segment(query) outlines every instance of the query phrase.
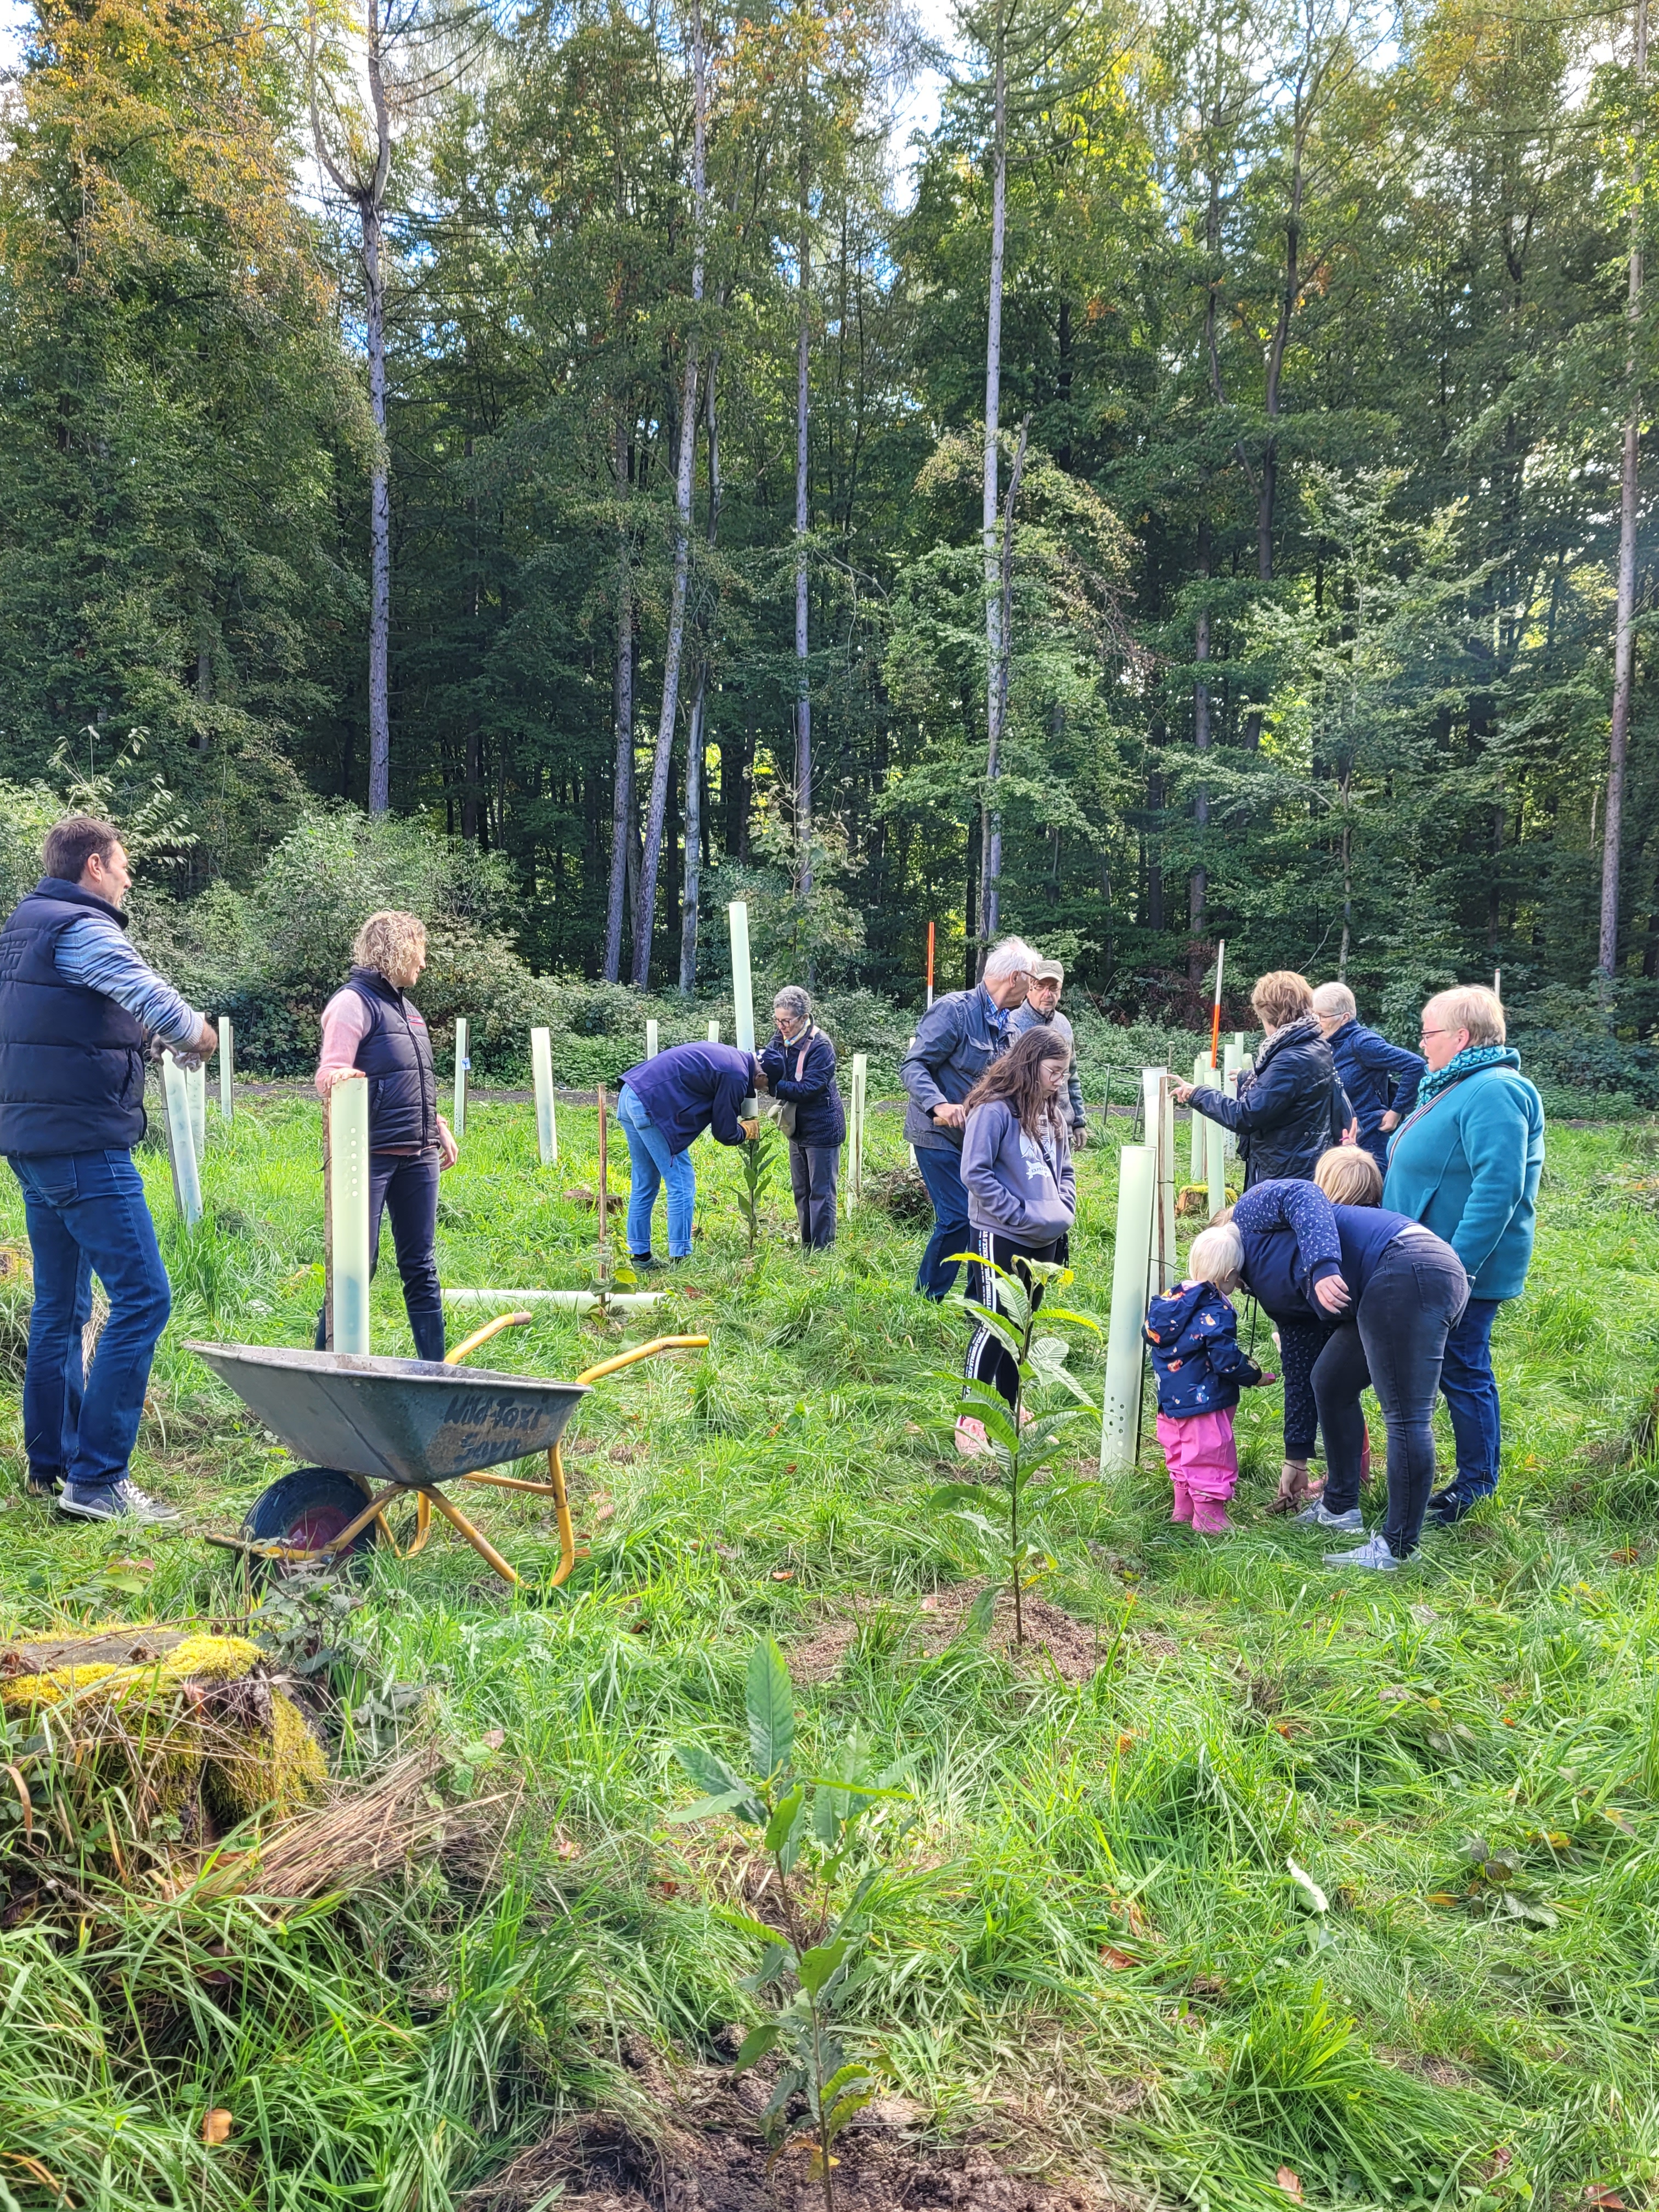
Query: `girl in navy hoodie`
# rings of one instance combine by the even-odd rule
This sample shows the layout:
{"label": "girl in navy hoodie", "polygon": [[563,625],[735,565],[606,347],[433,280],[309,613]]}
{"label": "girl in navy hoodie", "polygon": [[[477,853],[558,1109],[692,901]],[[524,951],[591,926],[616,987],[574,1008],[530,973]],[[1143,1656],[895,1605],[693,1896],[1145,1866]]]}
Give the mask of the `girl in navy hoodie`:
{"label": "girl in navy hoodie", "polygon": [[1263,1372],[1237,1343],[1237,1312],[1218,1283],[1228,1279],[1236,1254],[1232,1239],[1212,1229],[1200,1232],[1189,1251],[1188,1279],[1152,1300],[1143,1335],[1152,1350],[1158,1405],[1157,1431],[1174,1491],[1172,1521],[1188,1523],[1200,1533],[1224,1533],[1231,1527],[1226,1510],[1239,1474],[1233,1418],[1241,1389],[1261,1382]]}

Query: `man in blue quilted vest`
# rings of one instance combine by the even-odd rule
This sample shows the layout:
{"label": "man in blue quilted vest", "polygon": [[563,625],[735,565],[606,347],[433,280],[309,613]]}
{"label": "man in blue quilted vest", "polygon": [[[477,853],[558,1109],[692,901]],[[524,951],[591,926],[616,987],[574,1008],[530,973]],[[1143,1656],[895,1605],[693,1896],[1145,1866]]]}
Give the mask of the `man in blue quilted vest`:
{"label": "man in blue quilted vest", "polygon": [[[132,948],[123,905],[132,880],[127,854],[112,824],[77,815],[56,824],[46,841],[41,881],[15,908],[0,934],[0,1149],[22,1190],[33,1263],[34,1292],[22,1400],[28,1495],[57,1501],[61,1512],[94,1521],[172,1522],[179,1516],[133,1484],[129,1471],[155,1348],[170,1314],[170,1287],[131,1149],[145,1133],[144,1064],[152,1049],[166,1046],[191,1063],[215,1050],[217,1033]],[[105,1287],[111,1308],[88,1373],[82,1353],[94,1272]]]}

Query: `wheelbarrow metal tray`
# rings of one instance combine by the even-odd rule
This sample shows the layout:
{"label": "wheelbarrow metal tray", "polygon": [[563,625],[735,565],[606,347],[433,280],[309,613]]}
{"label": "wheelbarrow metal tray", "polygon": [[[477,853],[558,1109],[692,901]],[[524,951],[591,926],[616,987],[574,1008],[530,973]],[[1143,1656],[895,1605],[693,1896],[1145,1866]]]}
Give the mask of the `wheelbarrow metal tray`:
{"label": "wheelbarrow metal tray", "polygon": [[288,1348],[192,1341],[186,1344],[301,1461],[374,1479],[411,1485],[439,1483],[544,1450],[556,1442],[586,1387],[572,1382],[422,1361]]}

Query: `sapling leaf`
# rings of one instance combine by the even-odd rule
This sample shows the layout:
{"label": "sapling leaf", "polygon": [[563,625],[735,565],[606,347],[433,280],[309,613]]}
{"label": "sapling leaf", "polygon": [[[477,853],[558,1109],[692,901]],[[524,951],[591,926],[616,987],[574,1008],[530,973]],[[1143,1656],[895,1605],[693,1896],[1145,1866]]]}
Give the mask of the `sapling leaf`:
{"label": "sapling leaf", "polygon": [[979,1324],[997,1339],[1012,1358],[1020,1359],[1024,1349],[1023,1330],[1012,1328],[1001,1314],[975,1301],[963,1300],[964,1310],[975,1318]]}
{"label": "sapling leaf", "polygon": [[951,1640],[952,1645],[981,1641],[987,1635],[993,1622],[1000,1589],[997,1584],[989,1584],[979,1593],[964,1615],[957,1632]]}
{"label": "sapling leaf", "polygon": [[786,2068],[781,2075],[772,2094],[761,2117],[763,2127],[767,2127],[781,2114],[794,2095],[805,2085],[808,2079],[805,2068],[797,2065]]}
{"label": "sapling leaf", "polygon": [[792,1948],[785,1943],[775,1942],[769,1946],[754,1972],[738,1981],[738,1986],[750,1993],[757,1993],[775,1983],[793,1962],[793,1955]]}
{"label": "sapling leaf", "polygon": [[925,1509],[931,1512],[950,1511],[962,1506],[970,1507],[985,1502],[988,1486],[980,1482],[957,1482],[940,1486],[928,1492],[922,1502]]}
{"label": "sapling leaf", "polygon": [[817,1999],[843,1963],[850,1948],[849,1938],[839,1937],[830,1942],[811,1948],[801,1956],[798,1970],[799,1981],[810,1997]]}
{"label": "sapling leaf", "polygon": [[1060,1307],[1045,1304],[1042,1310],[1046,1318],[1066,1322],[1088,1328],[1098,1334],[1102,1332],[1103,1325],[1097,1318],[1087,1314]]}
{"label": "sapling leaf", "polygon": [[984,1515],[958,1508],[950,1516],[974,1529],[993,1541],[1002,1542],[1006,1533],[1004,1529],[992,1522]]}
{"label": "sapling leaf", "polygon": [[769,2022],[755,2027],[744,2039],[733,2063],[732,2071],[734,2076],[745,2071],[774,2049],[780,2039],[781,2029],[776,2022]]}
{"label": "sapling leaf", "polygon": [[765,1945],[779,1943],[787,1941],[783,1932],[734,1906],[716,1904],[713,1908],[714,1914],[726,1924]]}
{"label": "sapling leaf", "polygon": [[787,1844],[801,1812],[805,1800],[805,1789],[799,1782],[777,1804],[768,1824],[763,1840],[763,1848],[770,1854],[781,1853]]}
{"label": "sapling leaf", "polygon": [[776,1643],[766,1638],[757,1644],[748,1664],[746,1707],[751,1751],[757,1772],[769,1778],[787,1770],[792,1758],[794,1734],[793,1689],[787,1665]]}
{"label": "sapling leaf", "polygon": [[751,1785],[738,1775],[716,1753],[700,1745],[677,1746],[675,1755],[693,1784],[704,1791],[709,1799],[724,1798],[740,1819],[752,1825],[761,1825],[767,1814]]}
{"label": "sapling leaf", "polygon": [[666,1818],[671,1825],[683,1824],[715,1816],[728,1812],[738,1812],[740,1817],[749,1817],[741,1810],[748,1793],[743,1788],[701,1799],[690,1806],[671,1809]]}

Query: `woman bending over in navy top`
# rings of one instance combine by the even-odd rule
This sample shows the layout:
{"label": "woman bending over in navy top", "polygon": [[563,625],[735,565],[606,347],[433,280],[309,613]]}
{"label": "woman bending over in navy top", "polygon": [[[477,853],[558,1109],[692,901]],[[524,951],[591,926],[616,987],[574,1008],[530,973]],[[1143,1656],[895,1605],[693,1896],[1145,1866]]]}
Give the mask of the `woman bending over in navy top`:
{"label": "woman bending over in navy top", "polygon": [[1468,1297],[1468,1277],[1451,1247],[1410,1218],[1380,1208],[1381,1171],[1359,1147],[1336,1147],[1316,1163],[1314,1184],[1284,1182],[1257,1186],[1234,1209],[1233,1225],[1240,1238],[1240,1275],[1255,1289],[1252,1268],[1268,1278],[1276,1266],[1289,1269],[1334,1326],[1312,1369],[1312,1388],[1328,1453],[1328,1474],[1322,1497],[1297,1516],[1303,1522],[1364,1536],[1358,1499],[1365,1430],[1360,1403],[1365,1388],[1375,1388],[1384,1414],[1388,1437],[1388,1509],[1383,1528],[1354,1552],[1327,1554],[1327,1564],[1366,1571],[1390,1571],[1416,1549],[1436,1469],[1431,1422],[1446,1338]]}

